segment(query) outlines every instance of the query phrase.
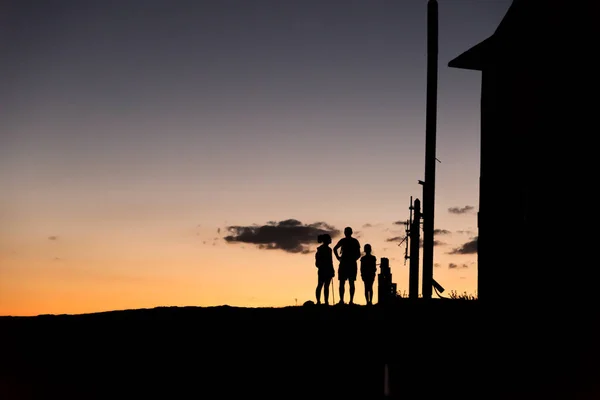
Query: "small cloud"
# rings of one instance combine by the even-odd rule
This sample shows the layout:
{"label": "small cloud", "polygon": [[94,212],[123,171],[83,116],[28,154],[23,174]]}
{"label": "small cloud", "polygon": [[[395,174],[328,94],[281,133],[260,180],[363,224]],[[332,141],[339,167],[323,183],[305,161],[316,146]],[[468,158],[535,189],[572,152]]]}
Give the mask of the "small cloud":
{"label": "small cloud", "polygon": [[464,207],[452,207],[448,208],[448,212],[452,214],[465,214],[469,213],[474,210],[474,207],[468,205]]}
{"label": "small cloud", "polygon": [[48,239],[49,240],[54,241],[58,240],[58,236],[52,235],[53,236],[49,236]]}
{"label": "small cloud", "polygon": [[388,238],[387,237],[386,242],[400,242],[404,240],[405,238],[406,237],[397,236],[395,237]]}
{"label": "small cloud", "polygon": [[372,224],[368,223],[365,224],[361,227],[365,228],[369,228],[372,227]]}
{"label": "small cloud", "polygon": [[437,235],[450,235],[451,233],[451,231],[443,229],[435,229],[434,232],[434,236]]}
{"label": "small cloud", "polygon": [[434,268],[438,268],[442,266],[441,265],[440,263],[434,263]]}
{"label": "small cloud", "polygon": [[405,220],[399,220],[401,221],[396,221],[392,223],[395,225],[405,225],[407,221]]}
{"label": "small cloud", "polygon": [[463,245],[457,248],[455,248],[446,254],[458,255],[471,254],[476,254],[477,252],[477,242],[478,238],[477,237],[473,239],[473,240],[463,244]]}
{"label": "small cloud", "polygon": [[466,264],[461,264],[461,265],[454,263],[449,263],[448,266],[449,269],[464,269],[468,268],[468,265]]}

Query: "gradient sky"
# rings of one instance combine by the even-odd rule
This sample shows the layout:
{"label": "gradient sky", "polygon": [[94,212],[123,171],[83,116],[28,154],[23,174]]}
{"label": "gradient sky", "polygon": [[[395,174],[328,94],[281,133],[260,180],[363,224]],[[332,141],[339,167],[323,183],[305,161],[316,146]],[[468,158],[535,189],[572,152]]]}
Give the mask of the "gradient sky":
{"label": "gradient sky", "polygon": [[[158,1],[154,0],[50,1],[4,1],[0,18],[1,73],[0,172],[0,315],[35,315],[188,305],[287,306],[313,299],[317,276],[313,258],[318,229],[343,231],[345,226],[353,227],[361,244],[370,243],[377,258],[388,257],[399,291],[408,290],[408,263],[396,239],[405,235],[403,223],[409,216],[410,197],[423,198],[418,180],[424,180],[427,0],[270,0]],[[492,34],[510,5],[510,0],[439,0],[439,86],[435,217],[436,237],[434,278],[448,290],[475,294],[477,273],[474,246],[478,202],[480,73],[447,68],[448,61]],[[252,228],[266,225],[277,235],[265,239]],[[358,281],[356,301],[364,305],[363,286]]]}

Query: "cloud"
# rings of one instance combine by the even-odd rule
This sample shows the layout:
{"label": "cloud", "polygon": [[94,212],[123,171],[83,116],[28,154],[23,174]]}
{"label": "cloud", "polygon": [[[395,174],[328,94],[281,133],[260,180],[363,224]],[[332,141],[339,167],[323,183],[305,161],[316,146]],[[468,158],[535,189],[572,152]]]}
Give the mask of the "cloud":
{"label": "cloud", "polygon": [[406,238],[403,236],[397,236],[395,237],[388,238],[387,237],[386,242],[401,242]]}
{"label": "cloud", "polygon": [[463,264],[459,265],[455,263],[449,263],[448,266],[449,269],[463,269],[468,268],[468,266],[467,264]]}
{"label": "cloud", "polygon": [[457,248],[455,248],[446,254],[460,255],[459,254],[465,255],[463,254],[476,254],[477,252],[477,243],[478,237],[475,237],[474,239],[464,244]]}
{"label": "cloud", "polygon": [[396,221],[392,223],[395,225],[406,225],[404,224],[408,221],[406,220],[402,220],[400,221]]}
{"label": "cloud", "polygon": [[435,229],[434,231],[434,235],[450,235],[451,233],[451,231],[443,229]]}
{"label": "cloud", "polygon": [[469,213],[474,210],[474,207],[472,206],[467,205],[467,206],[461,208],[459,207],[452,207],[448,208],[448,212],[452,214],[465,214]]}
{"label": "cloud", "polygon": [[228,226],[226,229],[231,233],[223,239],[228,243],[247,243],[256,245],[259,249],[272,250],[282,250],[291,253],[300,253],[305,254],[310,252],[309,245],[317,242],[317,235],[327,233],[334,237],[339,235],[340,231],[334,227],[324,222],[317,222],[310,224],[303,224],[299,221],[294,219],[290,219],[279,222],[271,221],[261,226],[256,225],[248,226]]}
{"label": "cloud", "polygon": [[49,240],[53,241],[58,240],[58,236],[52,235],[53,236],[49,236],[48,239]]}

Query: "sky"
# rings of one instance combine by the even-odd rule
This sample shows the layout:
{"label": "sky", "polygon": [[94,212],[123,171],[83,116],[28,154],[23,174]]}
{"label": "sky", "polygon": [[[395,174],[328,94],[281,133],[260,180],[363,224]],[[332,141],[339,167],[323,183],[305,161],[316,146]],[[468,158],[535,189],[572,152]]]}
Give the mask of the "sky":
{"label": "sky", "polygon": [[[283,307],[314,300],[317,274],[313,259],[319,233],[331,232],[334,246],[346,226],[352,227],[361,245],[370,243],[377,258],[387,257],[399,292],[408,291],[408,265],[403,242],[411,198],[422,200],[425,160],[426,48],[427,0],[213,0],[108,0],[4,1],[0,20],[1,72],[0,176],[0,315],[71,314],[163,306],[206,306]],[[510,5],[510,0],[439,0],[439,65],[436,166],[434,277],[448,292],[476,294],[477,274],[476,250],[479,165],[480,72],[447,68],[447,62],[493,33]],[[365,304],[363,286],[358,277],[355,302]]]}

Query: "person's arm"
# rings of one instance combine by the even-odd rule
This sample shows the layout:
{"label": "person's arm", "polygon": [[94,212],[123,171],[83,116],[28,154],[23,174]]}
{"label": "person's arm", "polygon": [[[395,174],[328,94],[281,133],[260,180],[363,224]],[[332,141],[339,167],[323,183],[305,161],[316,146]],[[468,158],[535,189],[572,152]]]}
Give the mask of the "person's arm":
{"label": "person's arm", "polygon": [[356,242],[356,245],[358,250],[357,255],[357,260],[361,258],[361,247],[360,242],[356,239],[355,238]]}
{"label": "person's arm", "polygon": [[333,250],[333,252],[335,256],[338,261],[340,260],[340,255],[338,254],[338,250],[341,246],[342,242],[342,239],[340,239],[334,247]]}

